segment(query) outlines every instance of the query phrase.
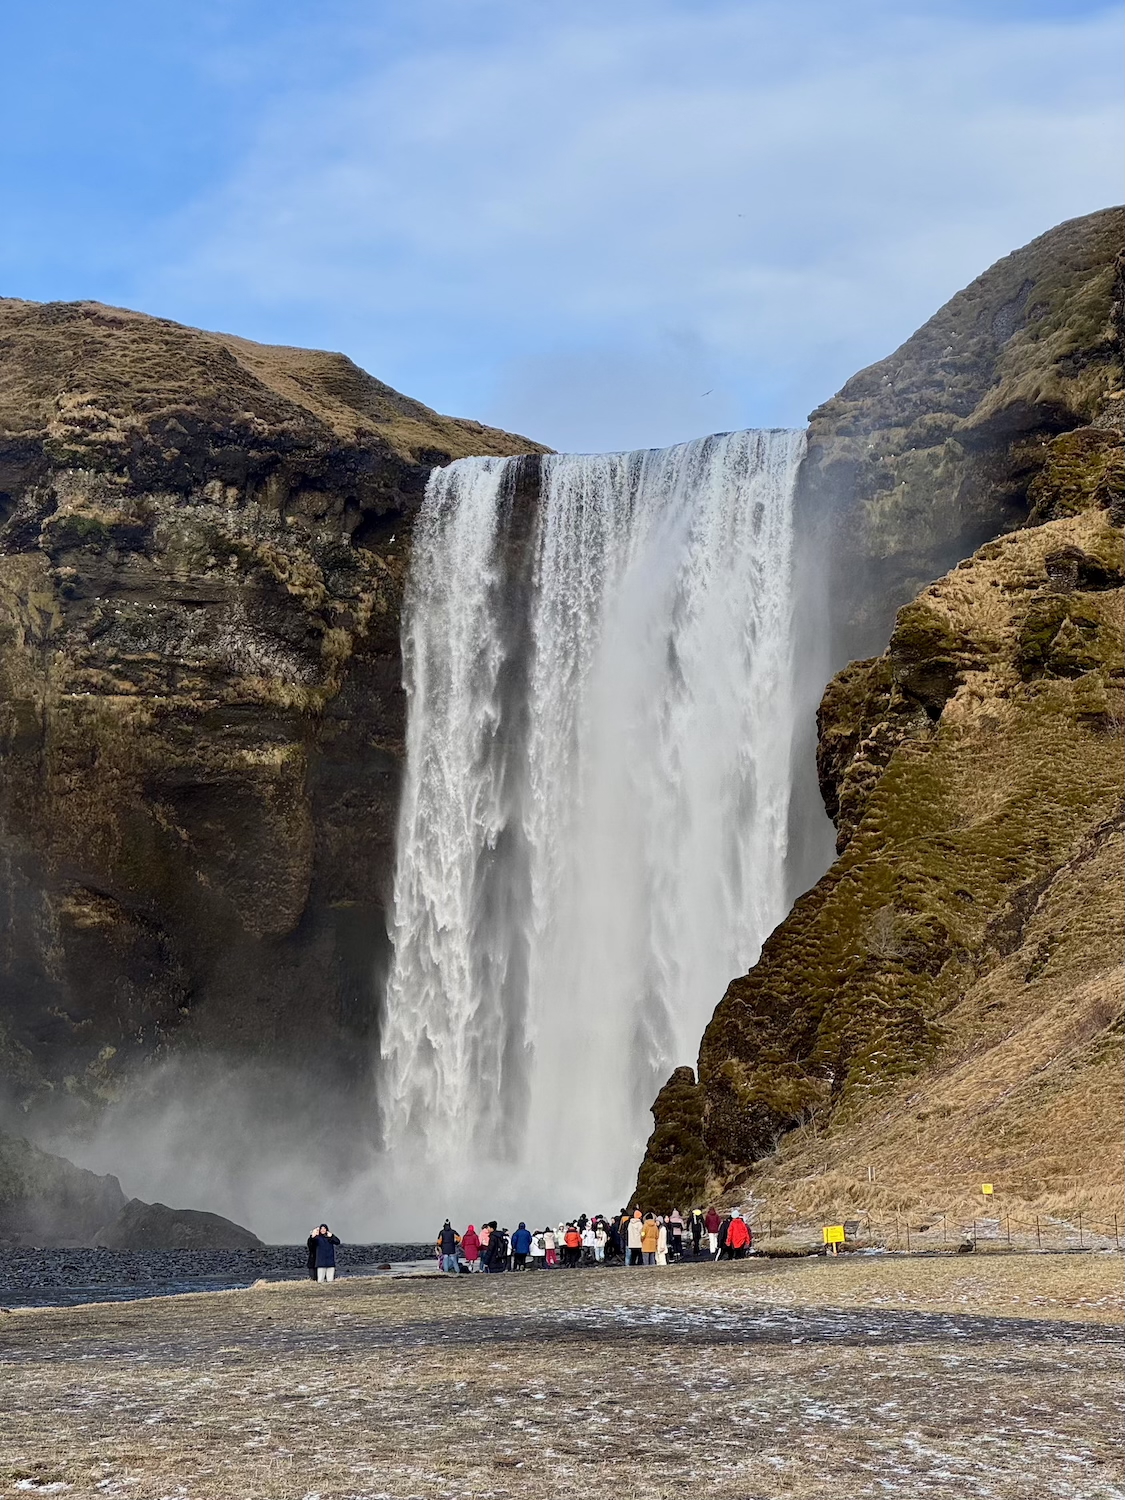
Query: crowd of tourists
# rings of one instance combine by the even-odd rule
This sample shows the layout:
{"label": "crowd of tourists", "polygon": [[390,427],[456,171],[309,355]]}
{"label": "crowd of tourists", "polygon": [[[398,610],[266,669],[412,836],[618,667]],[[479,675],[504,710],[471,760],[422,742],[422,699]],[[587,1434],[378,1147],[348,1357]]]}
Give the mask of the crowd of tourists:
{"label": "crowd of tourists", "polygon": [[459,1231],[446,1219],[434,1243],[440,1266],[445,1272],[501,1272],[618,1264],[627,1266],[662,1265],[684,1260],[741,1258],[750,1252],[753,1243],[751,1227],[738,1210],[722,1215],[714,1208],[659,1214],[623,1209],[615,1216],[579,1214],[575,1219],[531,1230],[523,1220],[512,1233],[495,1220]]}

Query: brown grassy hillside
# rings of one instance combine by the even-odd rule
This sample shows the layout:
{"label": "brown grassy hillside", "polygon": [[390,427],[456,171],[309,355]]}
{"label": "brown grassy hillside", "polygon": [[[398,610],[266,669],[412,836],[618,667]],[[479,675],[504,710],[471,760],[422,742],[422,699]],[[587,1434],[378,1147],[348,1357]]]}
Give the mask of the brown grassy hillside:
{"label": "brown grassy hillside", "polygon": [[821,774],[840,833],[839,860],[771,937],[755,970],[730,985],[702,1042],[697,1086],[683,1072],[661,1098],[638,1192],[652,1202],[739,1187],[814,1208],[966,1203],[989,1180],[1008,1201],[1066,1212],[1084,1204],[1111,1213],[1121,1192],[1123,665],[1119,447],[1110,429],[1058,437],[1039,484],[1040,523],[991,542],[901,610],[886,654],[849,667],[828,687],[821,713]]}

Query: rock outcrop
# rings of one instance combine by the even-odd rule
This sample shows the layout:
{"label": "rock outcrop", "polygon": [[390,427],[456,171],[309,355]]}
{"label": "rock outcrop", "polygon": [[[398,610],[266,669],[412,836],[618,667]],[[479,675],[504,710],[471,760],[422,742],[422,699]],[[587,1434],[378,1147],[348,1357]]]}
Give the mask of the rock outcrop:
{"label": "rock outcrop", "polygon": [[0,1243],[45,1246],[78,1246],[90,1244],[100,1226],[118,1216],[127,1201],[116,1176],[101,1176],[36,1147],[23,1138],[0,1134]]}
{"label": "rock outcrop", "polygon": [[[813,420],[820,447],[810,484],[823,483],[829,461],[850,467],[837,535],[852,527],[841,569],[872,553],[875,610],[840,614],[855,640],[877,632],[881,608],[955,545],[957,515],[970,556],[898,609],[887,650],[843,669],[829,685],[820,708],[818,765],[825,802],[837,826],[839,859],[770,937],[754,970],[730,984],[701,1043],[697,1083],[681,1068],[655,1105],[656,1128],[639,1176],[640,1199],[657,1205],[743,1185],[812,1207],[865,1201],[867,1167],[877,1163],[880,1201],[904,1205],[956,1197],[988,1179],[1025,1201],[1063,1209],[1085,1199],[1108,1205],[1120,1188],[1122,741],[1125,713],[1122,649],[1122,509],[1120,301],[1111,306],[1108,231],[1122,222],[1119,211],[1063,226],[986,275],[886,364],[857,378]],[[960,381],[953,316],[959,306],[996,327],[984,289],[1014,284],[991,384]],[[825,439],[825,413],[835,413],[836,435]],[[980,530],[1007,533],[980,546]]]}
{"label": "rock outcrop", "polygon": [[94,1235],[94,1245],[108,1249],[134,1251],[157,1250],[250,1250],[262,1248],[262,1241],[250,1231],[228,1219],[206,1211],[170,1208],[161,1203],[148,1204],[131,1198],[114,1218]]}
{"label": "rock outcrop", "polygon": [[543,451],[534,443],[470,422],[444,418],[371,378],[341,355],[262,346],[91,303],[0,303],[0,1091],[24,1112],[50,1100],[56,1119],[111,1097],[134,1064],[174,1050],[273,1059],[300,1057],[306,1077],[365,1068],[375,1014],[404,722],[398,616],[412,517],[431,467],[459,456]]}
{"label": "rock outcrop", "polygon": [[[1125,239],[1125,210],[1114,208],[1063,223],[992,266],[889,357],[858,374],[810,417],[808,456],[800,478],[798,503],[806,531],[815,535],[827,577],[831,668],[883,649],[897,611],[924,587],[990,539],[1041,514],[1041,489],[1059,500],[1059,463],[1074,463],[1082,485],[1098,485],[1119,444],[1111,417],[1120,404],[1120,329],[1113,321],[1115,260]],[[1057,437],[1082,428],[1083,437],[1060,447]]]}

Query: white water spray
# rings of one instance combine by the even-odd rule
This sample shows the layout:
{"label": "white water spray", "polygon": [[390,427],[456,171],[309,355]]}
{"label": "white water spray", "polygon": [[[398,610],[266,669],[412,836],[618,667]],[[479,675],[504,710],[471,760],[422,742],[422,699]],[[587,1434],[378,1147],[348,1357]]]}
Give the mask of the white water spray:
{"label": "white water spray", "polygon": [[418,523],[402,630],[409,717],[393,908],[394,959],[384,1019],[381,1086],[384,1135],[392,1169],[424,1212],[615,1210],[630,1187],[651,1122],[647,1108],[673,1066],[693,1062],[702,1031],[731,978],[746,971],[783,912],[792,725],[792,492],[805,434],[779,431],[730,433],[655,452],[544,458],[538,505],[518,494],[519,459],[466,459],[434,472]]}

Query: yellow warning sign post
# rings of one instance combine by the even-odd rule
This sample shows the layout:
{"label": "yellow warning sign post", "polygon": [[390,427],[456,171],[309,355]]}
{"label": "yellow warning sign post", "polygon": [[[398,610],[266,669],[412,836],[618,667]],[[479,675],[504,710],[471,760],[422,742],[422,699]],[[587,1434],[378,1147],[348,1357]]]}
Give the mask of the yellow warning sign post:
{"label": "yellow warning sign post", "polygon": [[984,1183],[981,1188],[982,1194],[986,1196],[993,1196],[994,1192],[993,1184],[989,1183]]}
{"label": "yellow warning sign post", "polygon": [[830,1247],[833,1255],[838,1255],[838,1246],[846,1241],[846,1234],[844,1225],[823,1226],[823,1242]]}

